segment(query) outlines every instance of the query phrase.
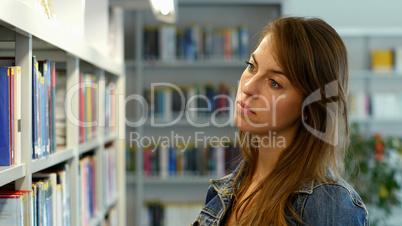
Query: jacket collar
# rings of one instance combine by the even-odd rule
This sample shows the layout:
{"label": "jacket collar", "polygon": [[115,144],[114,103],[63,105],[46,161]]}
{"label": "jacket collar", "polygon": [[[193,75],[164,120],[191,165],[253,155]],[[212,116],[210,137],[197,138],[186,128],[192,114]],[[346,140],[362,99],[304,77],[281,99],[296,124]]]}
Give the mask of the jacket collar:
{"label": "jacket collar", "polygon": [[[212,179],[211,178],[210,183],[214,188],[218,194],[221,194],[234,191],[233,190],[233,186],[235,186],[236,190],[237,190],[240,184],[240,182],[244,175],[244,172],[242,172],[242,173],[236,182],[236,184],[234,184],[235,179],[238,174],[243,163],[243,160],[230,175],[229,173],[227,176],[219,179]],[[247,163],[248,162],[244,163],[247,164]]]}

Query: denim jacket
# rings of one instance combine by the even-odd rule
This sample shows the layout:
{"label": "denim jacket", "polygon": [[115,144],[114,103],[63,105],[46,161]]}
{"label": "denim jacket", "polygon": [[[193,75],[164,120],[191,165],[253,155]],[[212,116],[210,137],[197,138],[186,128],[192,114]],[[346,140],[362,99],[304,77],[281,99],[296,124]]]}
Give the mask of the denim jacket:
{"label": "denim jacket", "polygon": [[[295,198],[292,205],[294,209],[301,217],[304,225],[369,225],[368,216],[368,212],[363,202],[355,190],[345,181],[340,177],[336,183],[319,183],[312,181],[306,184],[296,191],[298,198]],[[205,205],[196,221],[191,225],[212,226],[224,225],[222,220],[231,204],[233,195],[232,191],[234,180],[240,168],[240,164],[234,172],[220,179],[210,181],[210,185],[207,193]],[[298,221],[291,216],[287,216],[288,225],[299,225]],[[239,187],[242,175],[236,183],[236,190]]]}

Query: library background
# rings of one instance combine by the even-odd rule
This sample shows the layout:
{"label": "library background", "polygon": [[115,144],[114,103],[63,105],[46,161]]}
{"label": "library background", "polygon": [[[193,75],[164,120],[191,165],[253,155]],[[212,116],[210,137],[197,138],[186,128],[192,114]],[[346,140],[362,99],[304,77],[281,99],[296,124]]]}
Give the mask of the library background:
{"label": "library background", "polygon": [[[233,109],[230,101],[235,98],[238,83],[249,54],[257,43],[260,31],[268,22],[282,15],[315,16],[322,18],[335,28],[343,39],[348,49],[350,74],[350,123],[354,162],[346,161],[350,170],[360,174],[352,174],[348,179],[362,197],[369,209],[371,225],[402,225],[402,82],[402,16],[399,11],[402,7],[402,2],[395,0],[384,3],[379,0],[367,1],[273,0],[193,0],[163,1],[172,11],[157,7],[158,0],[0,0],[0,225],[163,225],[167,226],[188,225],[196,219],[203,205],[210,179],[222,177],[233,169],[232,161],[239,153],[236,137],[237,130],[232,122]],[[210,110],[180,112],[186,103],[189,108],[201,108]],[[196,95],[206,95],[205,101],[190,99]]]}

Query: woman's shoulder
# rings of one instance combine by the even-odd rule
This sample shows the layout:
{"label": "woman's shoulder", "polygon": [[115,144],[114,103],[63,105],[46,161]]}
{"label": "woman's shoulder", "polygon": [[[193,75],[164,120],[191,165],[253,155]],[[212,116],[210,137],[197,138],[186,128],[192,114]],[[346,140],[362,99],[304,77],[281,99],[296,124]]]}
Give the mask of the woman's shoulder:
{"label": "woman's shoulder", "polygon": [[313,181],[306,184],[295,193],[299,193],[298,198],[295,199],[294,206],[301,216],[304,221],[311,222],[313,226],[317,224],[334,225],[368,225],[368,211],[362,200],[358,194],[343,178],[339,177],[336,181],[321,183]]}

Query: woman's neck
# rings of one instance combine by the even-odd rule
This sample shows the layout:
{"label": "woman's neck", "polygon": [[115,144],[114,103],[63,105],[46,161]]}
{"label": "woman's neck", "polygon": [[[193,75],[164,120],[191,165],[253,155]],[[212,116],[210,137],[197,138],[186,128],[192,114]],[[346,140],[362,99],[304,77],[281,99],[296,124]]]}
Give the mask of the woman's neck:
{"label": "woman's neck", "polygon": [[288,131],[285,133],[279,133],[270,131],[267,135],[259,136],[259,153],[255,172],[253,176],[253,181],[260,181],[264,179],[268,174],[272,172],[283,150],[293,141],[294,137],[296,131]]}

